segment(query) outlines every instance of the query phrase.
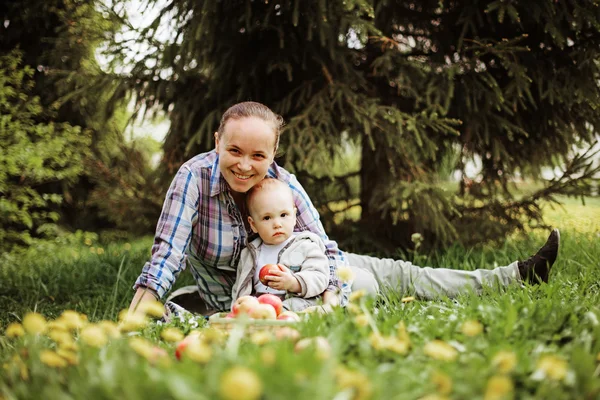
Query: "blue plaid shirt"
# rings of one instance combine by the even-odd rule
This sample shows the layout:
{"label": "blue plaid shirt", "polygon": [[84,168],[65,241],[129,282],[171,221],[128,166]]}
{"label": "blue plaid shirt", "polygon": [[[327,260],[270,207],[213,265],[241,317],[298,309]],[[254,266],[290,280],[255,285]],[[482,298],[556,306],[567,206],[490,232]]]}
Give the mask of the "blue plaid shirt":
{"label": "blue plaid shirt", "polygon": [[[189,265],[200,290],[200,295],[210,308],[220,311],[228,310],[231,305],[231,293],[241,252],[253,235],[247,224],[247,210],[239,210],[218,167],[218,156],[214,150],[196,156],[181,166],[169,188],[157,226],[150,261],[146,263],[133,288],[146,287],[154,291],[161,298],[169,291],[179,274]],[[325,243],[330,264],[330,276],[328,290],[338,291],[341,287],[336,272],[337,267],[345,264],[345,259],[336,242],[329,240],[320,221],[319,214],[295,176],[273,162],[266,175],[287,183],[292,190],[297,212],[295,231],[310,231],[320,236]],[[341,303],[345,303],[348,289],[344,289]]]}

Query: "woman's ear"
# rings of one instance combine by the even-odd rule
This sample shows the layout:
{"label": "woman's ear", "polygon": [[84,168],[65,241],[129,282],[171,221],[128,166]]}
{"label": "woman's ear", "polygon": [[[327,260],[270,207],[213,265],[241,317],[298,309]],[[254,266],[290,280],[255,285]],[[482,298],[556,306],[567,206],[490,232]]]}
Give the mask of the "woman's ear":
{"label": "woman's ear", "polygon": [[254,233],[258,233],[258,232],[255,225],[252,217],[250,216],[248,216],[248,220],[251,228]]}
{"label": "woman's ear", "polygon": [[219,154],[219,137],[218,132],[216,132],[214,133],[215,143],[215,149],[217,154]]}

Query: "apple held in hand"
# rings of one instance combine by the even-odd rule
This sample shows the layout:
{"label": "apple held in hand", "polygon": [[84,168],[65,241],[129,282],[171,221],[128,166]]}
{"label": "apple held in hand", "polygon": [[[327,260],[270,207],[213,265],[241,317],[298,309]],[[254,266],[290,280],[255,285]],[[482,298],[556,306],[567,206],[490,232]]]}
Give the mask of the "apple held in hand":
{"label": "apple held in hand", "polygon": [[250,317],[254,319],[276,319],[277,315],[275,309],[271,305],[267,304],[259,304],[250,310]]}
{"label": "apple held in hand", "polygon": [[257,297],[249,296],[242,296],[237,299],[234,303],[232,307],[232,313],[231,311],[232,316],[236,317],[242,314],[250,314],[250,311],[259,304]]}
{"label": "apple held in hand", "polygon": [[281,270],[281,268],[276,264],[266,264],[260,269],[259,274],[259,279],[262,284],[266,286],[267,286],[268,280],[266,280],[266,276],[270,274],[271,270],[276,271]]}
{"label": "apple held in hand", "polygon": [[267,304],[273,307],[275,311],[277,316],[282,313],[283,309],[283,306],[282,301],[278,296],[271,294],[261,294],[257,299],[260,304]]}

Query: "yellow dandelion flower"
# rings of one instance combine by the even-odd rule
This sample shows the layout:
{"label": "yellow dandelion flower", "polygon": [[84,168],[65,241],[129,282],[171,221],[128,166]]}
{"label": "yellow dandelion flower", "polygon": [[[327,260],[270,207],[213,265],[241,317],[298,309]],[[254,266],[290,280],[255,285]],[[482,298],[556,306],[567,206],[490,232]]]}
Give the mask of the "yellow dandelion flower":
{"label": "yellow dandelion flower", "polygon": [[263,391],[263,386],[261,381],[255,372],[248,368],[241,366],[234,366],[225,372],[220,379],[220,395],[225,400],[252,400],[259,399]]}
{"label": "yellow dandelion flower", "polygon": [[139,337],[130,338],[128,343],[131,348],[139,355],[149,360],[153,360],[154,353],[153,349],[154,345],[147,340]]}
{"label": "yellow dandelion flower", "polygon": [[184,336],[182,332],[179,329],[170,327],[169,328],[165,328],[161,333],[161,338],[167,342],[172,342],[170,343],[177,342],[183,340]]}
{"label": "yellow dandelion flower", "polygon": [[545,355],[538,361],[537,366],[538,371],[542,371],[545,376],[557,381],[562,380],[566,377],[568,370],[568,365],[566,361],[556,356],[552,355]]}
{"label": "yellow dandelion flower", "polygon": [[82,328],[87,321],[87,317],[81,316],[78,312],[71,310],[65,310],[59,318],[60,322],[66,325],[67,329],[74,330]]}
{"label": "yellow dandelion flower", "polygon": [[98,348],[105,346],[108,341],[108,339],[104,331],[100,326],[94,325],[89,325],[82,329],[80,335],[80,339],[85,343],[90,346]]}
{"label": "yellow dandelion flower", "polygon": [[443,395],[449,395],[452,391],[453,383],[451,378],[447,375],[439,371],[435,371],[431,377],[432,382],[436,387],[437,392]]}
{"label": "yellow dandelion flower", "polygon": [[406,355],[410,347],[410,342],[394,337],[387,337],[384,341],[384,349],[391,351],[400,355]]}
{"label": "yellow dandelion flower", "polygon": [[23,327],[20,323],[13,322],[8,325],[6,329],[5,334],[8,338],[15,338],[23,336],[25,333],[25,331]]}
{"label": "yellow dandelion flower", "polygon": [[403,321],[400,321],[398,325],[397,331],[397,335],[398,339],[406,342],[410,343],[410,338],[407,331],[406,327]]}
{"label": "yellow dandelion flower", "polygon": [[514,386],[512,380],[508,376],[504,375],[497,375],[493,376],[488,380],[484,397],[484,400],[498,400],[505,399],[511,397],[514,390]]}
{"label": "yellow dandelion flower", "polygon": [[44,350],[40,352],[39,357],[42,362],[48,366],[58,368],[62,368],[67,366],[68,362],[55,352],[50,350]]}
{"label": "yellow dandelion flower", "polygon": [[276,361],[277,355],[276,351],[272,348],[263,348],[260,354],[263,365],[270,366],[274,365]]}
{"label": "yellow dandelion flower", "polygon": [[25,331],[30,334],[42,334],[46,331],[47,327],[45,318],[39,313],[30,312],[26,314],[23,320],[22,324]]}
{"label": "yellow dandelion flower", "polygon": [[64,330],[58,329],[53,329],[48,332],[47,336],[52,339],[52,340],[58,344],[64,343],[67,342],[72,342],[73,338],[70,333]]}
{"label": "yellow dandelion flower", "polygon": [[357,400],[361,400],[370,398],[372,394],[372,385],[368,378],[362,373],[358,371],[353,371],[344,367],[338,367],[335,372],[336,379],[338,387],[342,390],[350,389],[354,392],[352,399]]}
{"label": "yellow dandelion flower", "polygon": [[377,350],[381,350],[385,349],[385,339],[381,334],[373,332],[369,337],[369,341],[372,347]]}
{"label": "yellow dandelion flower", "polygon": [[349,296],[349,301],[352,302],[357,301],[366,296],[367,295],[367,291],[364,289],[358,289],[360,290],[353,291]]}
{"label": "yellow dandelion flower", "polygon": [[350,282],[354,280],[355,279],[355,275],[351,268],[346,266],[341,266],[343,267],[338,267],[337,271],[337,275],[340,281],[345,282]]}
{"label": "yellow dandelion flower", "polygon": [[122,321],[119,326],[120,330],[125,332],[129,332],[138,331],[144,328],[148,324],[149,320],[145,315],[139,314],[128,314]]}
{"label": "yellow dandelion flower", "polygon": [[119,328],[117,324],[111,321],[109,321],[103,320],[98,323],[98,327],[99,325],[104,331],[109,338],[115,339],[120,337],[121,335]]}
{"label": "yellow dandelion flower", "polygon": [[468,320],[470,321],[465,321],[462,325],[461,330],[464,335],[471,337],[476,336],[482,333],[483,331],[483,326],[479,321],[473,320]]}
{"label": "yellow dandelion flower", "polygon": [[257,345],[261,346],[266,344],[273,340],[273,335],[271,332],[263,330],[264,331],[258,331],[253,333],[250,337],[250,341],[256,345]]}
{"label": "yellow dandelion flower", "polygon": [[209,362],[212,357],[213,353],[211,347],[197,338],[195,340],[191,340],[185,350],[184,355],[186,357],[197,363],[205,364]]}
{"label": "yellow dandelion flower", "polygon": [[511,351],[500,351],[493,357],[492,361],[492,365],[496,367],[499,372],[504,374],[509,373],[515,369],[517,362],[517,358],[515,353]]}
{"label": "yellow dandelion flower", "polygon": [[369,325],[369,317],[365,314],[359,314],[361,315],[357,315],[354,319],[354,323],[358,326],[363,327],[365,327]]}
{"label": "yellow dandelion flower", "polygon": [[200,331],[200,336],[206,343],[211,344],[222,344],[227,337],[228,333],[222,330],[213,328],[207,328]]}
{"label": "yellow dandelion flower", "polygon": [[424,345],[424,353],[430,357],[434,359],[445,361],[452,361],[456,359],[458,354],[457,350],[447,343],[443,341],[439,340],[434,340]]}
{"label": "yellow dandelion flower", "polygon": [[26,381],[28,381],[29,377],[29,371],[26,364],[25,363],[21,361],[21,362],[18,367],[19,367],[20,377],[21,375],[21,380]]}
{"label": "yellow dandelion flower", "polygon": [[91,246],[92,242],[93,241],[89,238],[87,238],[84,240],[84,244],[88,246]]}
{"label": "yellow dandelion flower", "polygon": [[415,300],[415,297],[413,296],[406,296],[408,297],[403,297],[401,300],[402,303],[406,303],[411,302]]}
{"label": "yellow dandelion flower", "polygon": [[105,252],[106,251],[102,248],[101,247],[97,248],[97,254],[100,255],[104,254]]}
{"label": "yellow dandelion flower", "polygon": [[95,253],[96,252],[96,248],[92,246],[91,248],[90,246],[90,251],[91,253]]}
{"label": "yellow dandelion flower", "polygon": [[48,330],[53,330],[68,331],[69,329],[65,322],[59,318],[48,322],[47,325]]}
{"label": "yellow dandelion flower", "polygon": [[361,308],[355,304],[353,303],[349,303],[346,305],[346,309],[353,314],[361,314],[362,312]]}
{"label": "yellow dandelion flower", "polygon": [[69,364],[73,365],[77,365],[79,361],[79,357],[77,353],[72,351],[67,350],[62,348],[59,348],[56,352],[59,356],[66,360]]}
{"label": "yellow dandelion flower", "polygon": [[128,251],[131,250],[131,244],[129,243],[125,243],[123,247],[124,249],[124,250]]}
{"label": "yellow dandelion flower", "polygon": [[71,351],[75,352],[78,351],[79,347],[74,341],[68,341],[70,342],[65,342],[59,343],[59,348],[64,350],[67,351]]}
{"label": "yellow dandelion flower", "polygon": [[164,315],[165,311],[164,306],[160,301],[156,300],[149,300],[151,301],[146,301],[142,303],[138,306],[139,311],[143,312],[145,315],[156,318],[160,318]]}

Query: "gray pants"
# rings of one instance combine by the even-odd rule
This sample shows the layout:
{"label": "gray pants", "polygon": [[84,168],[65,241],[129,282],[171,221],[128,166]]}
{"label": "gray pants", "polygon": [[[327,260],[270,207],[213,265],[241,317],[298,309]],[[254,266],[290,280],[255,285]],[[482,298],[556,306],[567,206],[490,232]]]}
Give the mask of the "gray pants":
{"label": "gray pants", "polygon": [[370,294],[377,294],[381,288],[388,288],[406,295],[413,295],[422,299],[433,299],[441,296],[456,297],[459,293],[471,290],[479,294],[484,286],[507,286],[512,283],[521,281],[516,261],[505,267],[498,267],[490,270],[486,269],[480,269],[473,271],[456,270],[443,268],[419,267],[407,261],[388,259],[383,259],[350,253],[345,253],[347,263],[355,274],[355,280],[352,286],[352,291],[364,289]]}

